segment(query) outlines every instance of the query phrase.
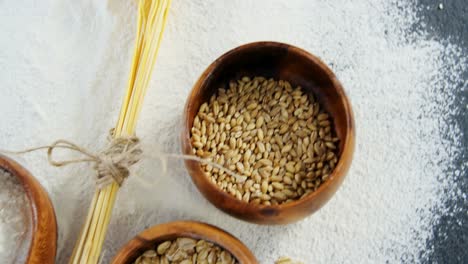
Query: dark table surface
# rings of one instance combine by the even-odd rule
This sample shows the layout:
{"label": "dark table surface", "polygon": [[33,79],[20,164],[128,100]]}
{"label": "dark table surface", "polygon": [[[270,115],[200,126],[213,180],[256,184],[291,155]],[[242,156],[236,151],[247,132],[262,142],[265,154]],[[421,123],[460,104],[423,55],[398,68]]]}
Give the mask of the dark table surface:
{"label": "dark table surface", "polygon": [[[458,199],[447,201],[446,205],[450,213],[445,213],[441,215],[441,219],[433,228],[434,238],[426,242],[429,255],[428,263],[468,263],[468,201],[460,197]],[[418,0],[417,4],[420,8],[419,15],[421,19],[421,24],[426,23],[425,30],[429,32],[430,37],[444,41],[448,40],[459,45],[463,50],[464,57],[468,56],[468,0],[448,0],[444,1],[424,0]],[[459,155],[453,157],[452,162],[452,168],[446,172],[447,176],[454,177],[453,172],[456,169],[461,169],[461,174],[456,177],[456,181],[468,198],[468,166],[466,165],[468,158],[468,70],[463,73],[462,81],[453,85],[453,89],[456,95],[455,103],[450,107],[456,110],[454,115],[445,122],[455,123],[459,126],[463,134],[460,144],[462,150]],[[442,2],[443,8],[438,7]],[[448,131],[443,131],[446,135]]]}

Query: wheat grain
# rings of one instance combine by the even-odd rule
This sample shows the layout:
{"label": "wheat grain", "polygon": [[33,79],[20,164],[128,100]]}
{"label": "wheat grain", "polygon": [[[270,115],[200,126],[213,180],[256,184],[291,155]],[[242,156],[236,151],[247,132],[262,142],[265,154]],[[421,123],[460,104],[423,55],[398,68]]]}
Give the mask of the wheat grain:
{"label": "wheat grain", "polygon": [[245,76],[237,81],[230,81],[228,90],[221,86],[217,94],[201,105],[193,123],[191,140],[194,154],[203,157],[216,157],[213,161],[229,169],[237,172],[242,177],[231,177],[209,165],[201,165],[209,178],[221,188],[242,201],[265,205],[278,204],[292,201],[316,190],[329,176],[338,161],[338,152],[339,140],[333,129],[333,123],[328,113],[322,111],[318,101],[311,95],[304,94],[300,87],[293,88],[287,81]]}

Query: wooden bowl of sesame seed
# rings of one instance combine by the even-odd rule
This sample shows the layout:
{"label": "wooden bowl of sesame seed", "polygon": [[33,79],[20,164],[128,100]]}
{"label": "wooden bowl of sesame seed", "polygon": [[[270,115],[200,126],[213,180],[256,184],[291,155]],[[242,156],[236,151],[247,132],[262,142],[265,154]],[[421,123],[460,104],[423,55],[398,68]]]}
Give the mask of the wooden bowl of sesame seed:
{"label": "wooden bowl of sesame seed", "polygon": [[[154,226],[143,231],[121,248],[111,263],[116,264],[149,263],[168,263],[167,260],[173,258],[175,254],[167,254],[169,250],[175,253],[183,248],[175,247],[171,249],[179,239],[189,240],[188,244],[195,242],[196,246],[189,246],[192,254],[199,254],[193,258],[198,259],[197,263],[227,263],[254,264],[258,263],[255,257],[249,249],[239,240],[230,234],[223,230],[211,225],[199,222],[191,221],[177,221]],[[212,254],[206,254],[202,257],[203,253],[199,251],[201,242],[206,245],[208,243],[217,248],[218,253],[220,250],[230,254],[229,261],[222,261],[218,254],[218,259],[213,262],[208,262],[207,259]],[[168,260],[177,263],[182,263],[181,260]],[[192,260],[183,260],[188,263],[192,263]],[[170,257],[165,257],[168,255],[173,255]]]}
{"label": "wooden bowl of sesame seed", "polygon": [[340,83],[330,69],[317,57],[299,48],[286,44],[274,42],[257,42],[241,46],[226,53],[212,63],[203,73],[194,86],[187,100],[183,118],[182,145],[184,154],[196,156],[211,163],[189,160],[184,163],[194,183],[204,196],[218,208],[237,218],[260,224],[286,224],[300,220],[316,211],[328,202],[344,180],[352,160],[355,141],[354,121],[350,103]]}
{"label": "wooden bowl of sesame seed", "polygon": [[[9,250],[16,250],[18,255],[16,257],[15,263],[55,263],[56,250],[57,244],[57,227],[55,213],[51,202],[47,193],[40,184],[28,171],[15,161],[5,156],[0,155],[0,173],[7,173],[10,177],[15,177],[19,184],[23,187],[26,197],[28,207],[23,209],[30,211],[25,214],[31,217],[28,226],[24,227],[28,230],[23,234],[24,242],[18,249],[10,248]],[[9,197],[16,200],[19,197]],[[14,239],[21,239],[19,238],[11,238]]]}

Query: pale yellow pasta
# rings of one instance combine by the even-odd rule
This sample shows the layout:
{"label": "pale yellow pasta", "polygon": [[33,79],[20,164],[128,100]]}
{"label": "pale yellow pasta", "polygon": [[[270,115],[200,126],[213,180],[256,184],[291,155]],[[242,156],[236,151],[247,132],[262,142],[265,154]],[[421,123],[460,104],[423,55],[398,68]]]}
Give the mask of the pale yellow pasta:
{"label": "pale yellow pasta", "polygon": [[[116,137],[134,134],[138,117],[156,59],[165,25],[171,0],[140,0],[139,4],[136,41],[127,89],[123,102],[117,124],[114,131],[114,136]],[[69,263],[81,263],[91,264],[98,263],[100,254],[114,204],[117,192],[119,188],[118,183],[114,183],[102,189],[96,191],[91,204],[85,224],[84,224]]]}

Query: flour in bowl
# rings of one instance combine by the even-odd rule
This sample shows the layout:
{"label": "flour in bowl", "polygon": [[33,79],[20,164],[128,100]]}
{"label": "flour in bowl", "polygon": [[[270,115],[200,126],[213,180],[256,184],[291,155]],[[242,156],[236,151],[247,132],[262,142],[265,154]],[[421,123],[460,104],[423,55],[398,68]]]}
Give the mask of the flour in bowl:
{"label": "flour in bowl", "polygon": [[28,250],[30,239],[31,216],[29,203],[24,189],[17,178],[7,171],[1,168],[0,169],[0,258],[2,263],[20,263],[25,260]]}

